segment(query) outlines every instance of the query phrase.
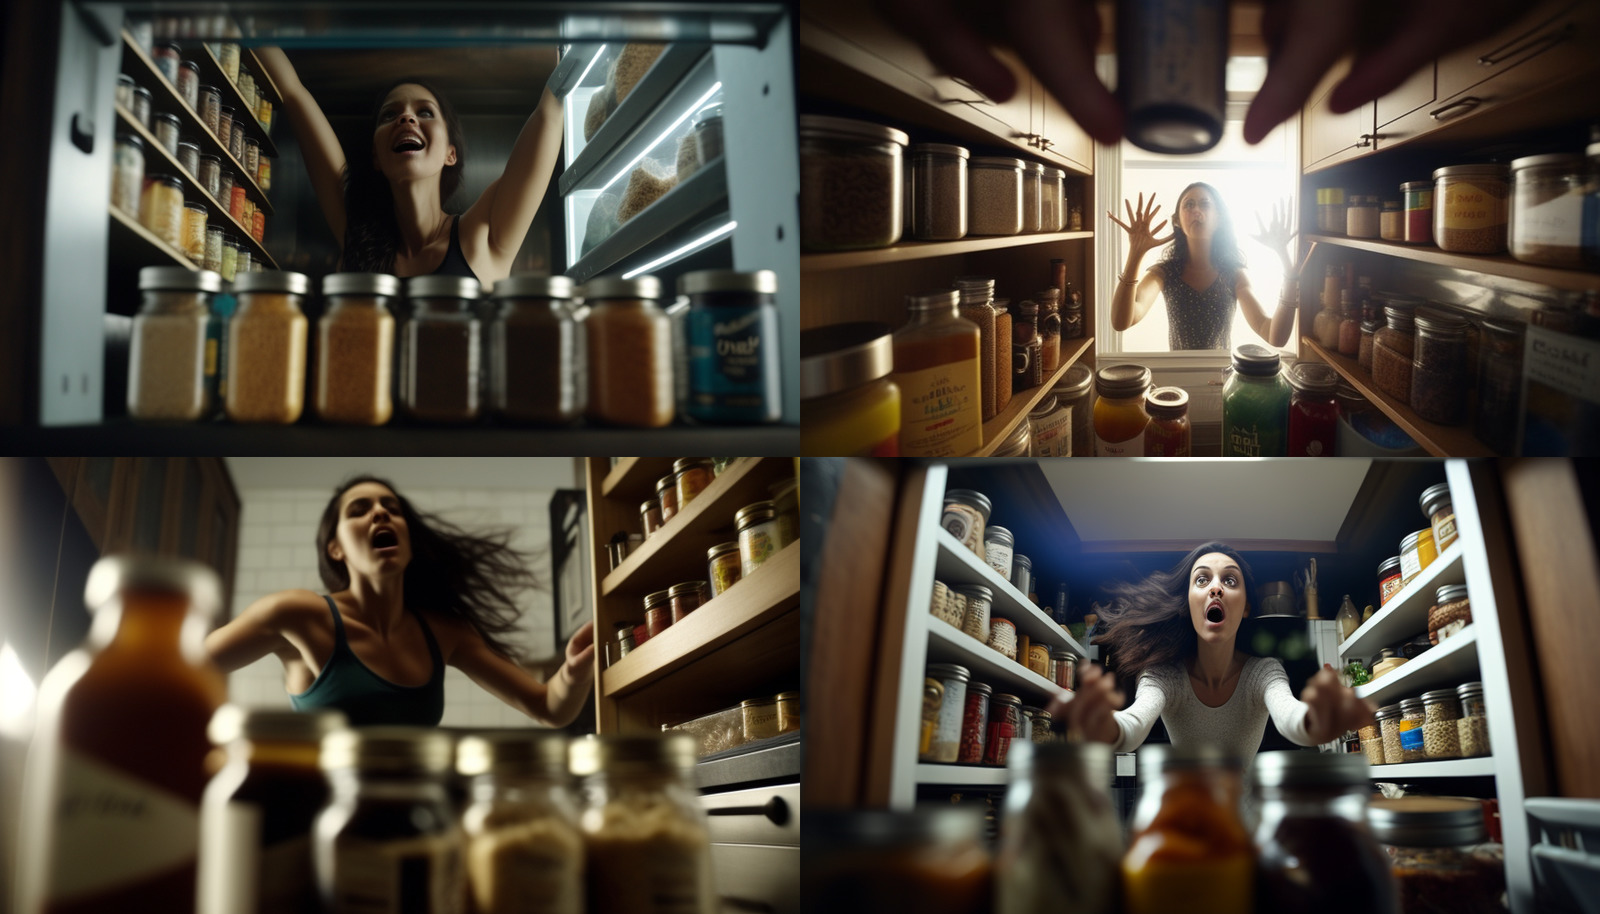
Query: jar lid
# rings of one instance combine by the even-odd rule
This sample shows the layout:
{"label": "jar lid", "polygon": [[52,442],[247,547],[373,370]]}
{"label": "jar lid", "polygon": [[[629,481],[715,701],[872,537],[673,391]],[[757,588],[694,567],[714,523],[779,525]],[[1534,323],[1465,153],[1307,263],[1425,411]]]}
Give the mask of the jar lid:
{"label": "jar lid", "polygon": [[1434,186],[1432,181],[1420,181],[1415,181],[1405,182],[1400,185],[1400,192],[1407,193],[1423,191],[1431,191]]}
{"label": "jar lid", "polygon": [[1021,703],[1020,697],[1007,693],[996,693],[993,697],[993,703],[998,704],[1011,704],[1020,707]]}
{"label": "jar lid", "polygon": [[959,302],[959,293],[955,290],[938,290],[917,294],[909,294],[905,296],[906,305],[908,310],[912,311],[936,309],[941,310],[953,310]]}
{"label": "jar lid", "polygon": [[154,119],[158,121],[169,120],[176,124],[179,123],[179,118],[174,114],[163,112],[159,112],[154,115]]}
{"label": "jar lid", "polygon": [[640,513],[644,514],[659,508],[659,502],[654,499],[650,499],[642,502],[640,506]]}
{"label": "jar lid", "polygon": [[736,529],[740,530],[773,519],[777,516],[774,504],[770,501],[758,501],[747,506],[736,512],[734,520]]}
{"label": "jar lid", "polygon": [[1394,799],[1375,798],[1370,801],[1367,818],[1374,835],[1382,843],[1401,846],[1459,846],[1481,843],[1488,839],[1481,804],[1475,800],[1464,798],[1432,797],[1402,797]]}
{"label": "jar lid", "polygon": [[980,511],[986,523],[992,512],[992,503],[983,493],[966,489],[949,489],[945,494],[942,504],[947,506],[954,502],[970,505]]}
{"label": "jar lid", "polygon": [[1077,656],[1068,650],[1062,649],[1051,653],[1052,660],[1069,662],[1070,663],[1076,663]]}
{"label": "jar lid", "polygon": [[1029,556],[1018,553],[1013,558],[1013,563],[1014,567],[1018,566],[1022,567],[1031,568],[1031,559]]}
{"label": "jar lid", "polygon": [[958,145],[937,143],[918,143],[910,146],[908,151],[911,156],[926,155],[934,155],[953,156],[963,159],[970,159],[970,151],[966,148]]}
{"label": "jar lid", "polygon": [[991,695],[993,692],[993,687],[987,683],[979,682],[971,682],[967,690],[969,695],[975,693],[985,695]]}
{"label": "jar lid", "polygon": [[1014,539],[1013,535],[1009,529],[999,526],[989,526],[985,529],[984,536],[985,543],[992,541],[998,542],[1003,545],[1010,545],[1014,543]]}
{"label": "jar lid", "polygon": [[670,597],[678,597],[689,593],[702,591],[706,590],[708,586],[706,581],[690,581],[677,584],[670,587],[668,591]]}
{"label": "jar lid", "polygon": [[668,770],[680,773],[692,772],[697,759],[698,742],[686,732],[656,735],[624,736],[589,736],[569,741],[569,766],[572,773],[581,777],[612,770],[647,768],[658,771]]}
{"label": "jar lid", "polygon": [[1462,165],[1439,168],[1432,172],[1432,177],[1436,180],[1443,178],[1486,176],[1505,178],[1507,169],[1502,164],[1485,163],[1481,164]]}
{"label": "jar lid", "polygon": [[907,146],[910,137],[903,131],[861,120],[817,115],[800,115],[799,120],[799,132],[802,137],[811,136],[834,139],[893,143],[900,147]]}
{"label": "jar lid", "polygon": [[[1069,772],[1089,784],[1110,784],[1114,773],[1114,754],[1112,745],[1093,741],[1076,743],[1058,742],[1039,743],[1014,739],[1007,753],[1007,767],[1014,773],[1012,777],[1026,777],[1029,770],[1040,769]],[[1048,722],[1048,712],[1040,712]]]}
{"label": "jar lid", "polygon": [[626,642],[631,646],[633,643],[635,624],[631,622],[625,622],[621,623],[615,623],[616,629],[616,637],[619,642]]}
{"label": "jar lid", "polygon": [[329,274],[323,278],[322,289],[323,296],[346,295],[395,296],[400,292],[400,280],[395,276],[386,274],[350,272]]}
{"label": "jar lid", "polygon": [[1124,364],[1104,367],[1097,371],[1095,377],[1095,387],[1099,396],[1114,398],[1141,397],[1151,384],[1151,373],[1149,368],[1140,365]]}
{"label": "jar lid", "polygon": [[1253,762],[1253,780],[1262,787],[1313,787],[1358,786],[1366,783],[1370,775],[1369,766],[1363,754],[1309,752],[1287,750],[1259,753]]}
{"label": "jar lid", "polygon": [[697,467],[709,466],[714,467],[714,462],[711,458],[705,457],[692,457],[690,458],[682,458],[674,461],[672,468],[674,474],[679,474],[689,469]]}
{"label": "jar lid", "polygon": [[1399,200],[1387,199],[1382,201],[1381,205],[1383,210],[1387,212],[1398,211],[1403,208],[1403,201]]}
{"label": "jar lid", "polygon": [[306,295],[310,289],[309,277],[302,273],[286,271],[267,270],[258,272],[238,273],[233,282],[233,292],[254,292],[281,293],[299,295]]}
{"label": "jar lid", "polygon": [[1250,343],[1235,347],[1231,356],[1232,366],[1235,371],[1249,376],[1270,377],[1278,374],[1281,360],[1278,352],[1266,346]]}
{"label": "jar lid", "polygon": [[1300,361],[1291,366],[1287,373],[1287,379],[1292,389],[1298,392],[1322,396],[1332,396],[1337,390],[1340,378],[1337,372],[1332,366],[1322,362]]}
{"label": "jar lid", "polygon": [[[1481,330],[1487,334],[1496,336],[1507,342],[1514,341],[1523,336],[1526,331],[1526,325],[1520,322],[1508,321],[1486,320],[1479,325]],[[1520,350],[1520,343],[1517,344]]]}
{"label": "jar lid", "polygon": [[800,335],[801,370],[801,398],[808,399],[825,396],[865,384],[889,374],[893,368],[892,328],[885,324],[869,322],[854,322],[821,327],[802,331]]}
{"label": "jar lid", "polygon": [[654,301],[661,298],[661,282],[656,276],[647,274],[628,279],[617,277],[598,277],[590,280],[581,287],[578,293],[585,300],[620,299],[641,299]]}
{"label": "jar lid", "polygon": [[178,144],[180,152],[186,147],[195,150],[198,154],[198,145],[192,142],[184,141]]}
{"label": "jar lid", "polygon": [[133,89],[135,95],[142,95],[148,97],[152,95],[149,89],[143,86],[135,86],[134,91]]}
{"label": "jar lid", "polygon": [[1378,577],[1381,579],[1388,576],[1385,572],[1397,572],[1400,570],[1401,560],[1399,556],[1393,556],[1383,561],[1378,568]]}
{"label": "jar lid", "polygon": [[575,284],[571,278],[563,275],[553,275],[549,276],[525,274],[510,276],[494,283],[489,296],[496,299],[511,298],[546,298],[568,300],[575,298]]}
{"label": "jar lid", "polygon": [[1425,704],[1430,704],[1457,700],[1458,697],[1454,688],[1441,689],[1423,692],[1421,696],[1421,701]]}
{"label": "jar lid", "polygon": [[193,201],[189,201],[184,203],[185,209],[197,210],[203,215],[207,214],[207,209],[204,204]]}
{"label": "jar lid", "polygon": [[780,693],[774,698],[779,702],[792,701],[798,701],[801,693],[798,691],[790,691]]}
{"label": "jar lid", "polygon": [[747,708],[766,707],[773,707],[776,703],[776,697],[771,697],[767,698],[758,698],[741,701],[740,705],[741,709]]}
{"label": "jar lid", "polygon": [[1180,418],[1186,414],[1189,400],[1188,392],[1179,387],[1166,386],[1151,389],[1145,396],[1145,404],[1147,412],[1154,416],[1171,419]]}
{"label": "jar lid", "polygon": [[472,277],[445,275],[422,275],[405,279],[406,296],[411,299],[440,298],[450,298],[475,300],[480,297],[481,287],[478,281]]}
{"label": "jar lid", "polygon": [[1360,325],[1363,333],[1374,333],[1380,327],[1380,322],[1376,320],[1363,320]]}
{"label": "jar lid", "polygon": [[995,285],[995,279],[981,276],[958,276],[952,284],[952,288],[960,292],[987,293],[992,296]]}
{"label": "jar lid", "polygon": [[222,277],[218,272],[206,270],[191,270],[180,267],[142,267],[139,273],[139,290],[197,291],[215,293],[220,292],[222,287]]}
{"label": "jar lid", "polygon": [[1402,715],[1415,712],[1421,712],[1423,709],[1423,704],[1421,700],[1417,698],[1403,699],[1399,704]]}
{"label": "jar lid", "polygon": [[144,140],[139,136],[132,133],[119,133],[116,138],[118,143],[130,143],[142,150],[144,146]]}
{"label": "jar lid", "polygon": [[1481,697],[1483,692],[1483,685],[1481,681],[1475,681],[1462,684],[1456,687],[1456,692],[1459,698],[1464,700],[1473,697]]}
{"label": "jar lid", "polygon": [[1560,166],[1571,170],[1581,177],[1586,163],[1584,157],[1578,154],[1556,153],[1521,157],[1511,160],[1510,167],[1512,172],[1531,167]]}
{"label": "jar lid", "polygon": [[462,775],[471,777],[488,774],[499,776],[535,776],[558,780],[566,779],[568,763],[568,740],[559,734],[504,731],[468,735],[462,738],[456,748],[456,770]]}
{"label": "jar lid", "polygon": [[1059,399],[1064,399],[1070,401],[1086,396],[1089,392],[1094,380],[1094,373],[1086,366],[1079,364],[1073,364],[1068,369],[1063,378],[1053,390]]}
{"label": "jar lid", "polygon": [[1413,329],[1415,317],[1411,307],[1390,305],[1384,309],[1387,326],[1397,330],[1408,331]]}
{"label": "jar lid", "polygon": [[1025,172],[1037,175],[1042,175],[1044,171],[1044,167],[1041,163],[1030,161],[1025,161],[1024,166]]}
{"label": "jar lid", "polygon": [[976,584],[964,584],[962,585],[953,585],[951,589],[964,595],[975,596],[986,601],[992,601],[993,597],[993,590],[986,585]]}
{"label": "jar lid", "polygon": [[1051,167],[1046,167],[1045,173],[1048,178],[1065,180],[1066,172],[1064,169]]}
{"label": "jar lid", "polygon": [[777,275],[773,270],[742,271],[717,269],[690,272],[680,276],[677,287],[680,294],[687,295],[728,292],[773,295],[778,292]]}
{"label": "jar lid", "polygon": [[675,482],[675,477],[671,474],[658,478],[655,488],[658,495],[665,490],[673,489]]}
{"label": "jar lid", "polygon": [[1399,704],[1393,704],[1381,707],[1374,714],[1375,720],[1380,721],[1397,717],[1400,715],[1401,711]]}
{"label": "jar lid", "polygon": [[1401,540],[1400,547],[1402,554],[1414,550],[1419,544],[1422,530],[1407,535]]}
{"label": "jar lid", "polygon": [[1019,158],[987,156],[989,157],[973,157],[970,162],[970,168],[987,168],[1013,170],[1022,170],[1026,164]]}
{"label": "jar lid", "polygon": [[154,175],[148,176],[148,181],[182,189],[182,183],[176,176],[163,174]]}
{"label": "jar lid", "polygon": [[812,860],[841,859],[845,855],[858,853],[861,849],[892,850],[897,853],[938,847],[979,847],[986,841],[987,824],[983,812],[970,806],[935,806],[919,805],[905,812],[880,809],[850,809],[846,810],[810,809],[806,810],[805,838],[807,845],[807,866]]}
{"label": "jar lid", "polygon": [[1049,394],[1031,409],[1028,415],[1029,420],[1045,419],[1058,408],[1058,397],[1053,394]]}
{"label": "jar lid", "polygon": [[216,86],[208,84],[201,84],[199,87],[199,91],[202,95],[207,92],[220,92]]}
{"label": "jar lid", "polygon": [[1237,770],[1242,767],[1241,761],[1214,744],[1192,745],[1181,747],[1164,744],[1147,744],[1138,750],[1137,761],[1141,781],[1152,782],[1164,771],[1204,768],[1226,768]]}
{"label": "jar lid", "polygon": [[1420,313],[1415,316],[1415,325],[1419,330],[1434,336],[1457,338],[1464,338],[1470,323],[1465,320],[1436,312]]}
{"label": "jar lid", "polygon": [[646,610],[670,603],[670,593],[666,590],[646,594],[644,601],[644,606]]}
{"label": "jar lid", "polygon": [[452,761],[452,739],[445,731],[421,727],[378,726],[338,730],[324,736],[321,749],[321,767],[328,771],[351,769],[363,772],[422,775],[438,775],[449,771]]}
{"label": "jar lid", "polygon": [[1423,515],[1431,518],[1438,508],[1451,503],[1449,483],[1439,483],[1425,489],[1420,496],[1419,503]]}
{"label": "jar lid", "polygon": [[708,561],[713,561],[724,555],[739,553],[739,547],[737,542],[724,542],[716,545],[707,550],[707,555]]}
{"label": "jar lid", "polygon": [[1441,605],[1451,603],[1468,597],[1468,590],[1465,584],[1451,584],[1438,587],[1435,593],[1436,602]]}
{"label": "jar lid", "polygon": [[327,734],[346,727],[347,719],[343,713],[332,709],[316,709],[303,712],[285,709],[249,708],[230,703],[220,706],[211,718],[206,732],[213,743],[220,746],[241,739],[253,741],[292,742],[319,744]]}

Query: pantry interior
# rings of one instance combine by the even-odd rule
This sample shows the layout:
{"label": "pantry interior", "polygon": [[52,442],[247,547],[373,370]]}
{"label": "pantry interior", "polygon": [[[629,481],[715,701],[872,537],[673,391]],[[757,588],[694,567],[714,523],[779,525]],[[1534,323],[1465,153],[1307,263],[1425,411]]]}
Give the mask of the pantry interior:
{"label": "pantry interior", "polygon": [[[1371,783],[1394,785],[1412,795],[1462,796],[1496,800],[1512,911],[1543,910],[1570,900],[1564,879],[1594,864],[1564,858],[1559,821],[1586,816],[1548,798],[1599,798],[1592,729],[1571,716],[1564,698],[1593,685],[1580,651],[1561,645],[1583,621],[1567,601],[1598,586],[1591,520],[1582,507],[1595,499],[1593,472],[1563,461],[1340,461],[1336,468],[1298,462],[1018,461],[993,458],[944,462],[817,461],[806,512],[822,517],[821,545],[807,583],[816,607],[808,649],[808,712],[835,725],[809,733],[803,787],[810,810],[909,810],[957,804],[984,812],[991,841],[1012,771],[988,758],[976,764],[932,762],[923,750],[933,664],[958,664],[971,681],[1019,697],[1024,708],[1043,709],[1058,687],[1053,680],[951,621],[937,591],[976,591],[992,618],[1012,621],[1016,635],[1078,656],[1079,671],[1098,647],[1084,643],[1083,618],[1109,597],[1101,585],[1164,570],[1196,544],[1218,538],[1238,548],[1252,566],[1257,585],[1297,579],[1314,559],[1319,620],[1307,619],[1304,586],[1294,585],[1294,608],[1258,622],[1251,650],[1281,659],[1296,695],[1320,663],[1373,665],[1383,647],[1409,659],[1355,690],[1380,707],[1478,681],[1487,707],[1488,754],[1371,765]],[[945,507],[960,490],[981,493],[992,508],[987,522],[1009,530],[1013,555],[1031,559],[1030,595],[1004,576],[941,525]],[[1442,483],[1448,490],[1458,537],[1389,600],[1380,598],[1378,571],[1409,533],[1432,526],[1418,499]],[[1403,645],[1427,638],[1440,587],[1465,586],[1472,624],[1415,654]],[[1126,828],[1138,787],[1131,756],[1119,756],[1111,792]],[[1334,617],[1345,595],[1375,611],[1341,642]],[[1261,751],[1296,748],[1269,726]],[[1361,751],[1340,741],[1322,751]],[[1116,671],[1116,654],[1098,658]]]}
{"label": "pantry interior", "polygon": [[[1392,92],[1349,113],[1334,115],[1328,98],[1350,62],[1334,67],[1286,127],[1297,132],[1296,258],[1303,260],[1296,327],[1283,359],[1327,363],[1340,381],[1338,454],[1349,456],[1477,456],[1587,453],[1594,440],[1592,394],[1582,393],[1581,353],[1591,351],[1599,276],[1574,256],[1530,262],[1505,254],[1452,253],[1430,243],[1385,240],[1350,227],[1351,200],[1373,211],[1389,200],[1405,207],[1401,184],[1431,181],[1434,170],[1559,152],[1580,157],[1558,161],[1550,192],[1568,202],[1581,200],[1591,164],[1581,162],[1599,106],[1587,88],[1598,66],[1590,50],[1599,27],[1592,4],[1546,0],[1501,32],[1435,59]],[[994,299],[1007,299],[1013,330],[1027,318],[1017,307],[1063,274],[1083,299],[1080,336],[1060,335],[1059,361],[1041,376],[1015,375],[1010,404],[991,410],[986,392],[981,446],[954,445],[917,452],[922,456],[1018,455],[1031,411],[1048,439],[1033,456],[1053,456],[1059,419],[1040,407],[1053,397],[1082,413],[1095,399],[1083,393],[1084,370],[1141,360],[1136,352],[1124,358],[1107,318],[1119,260],[1105,254],[1122,232],[1103,216],[1142,188],[1107,180],[1106,157],[1014,55],[996,52],[1017,77],[1017,95],[1000,104],[940,72],[913,40],[856,3],[809,0],[798,11],[797,66],[803,141],[808,114],[843,117],[902,132],[907,175],[916,165],[918,143],[962,147],[969,176],[978,157],[1012,157],[1064,171],[1067,210],[1082,208],[1082,226],[1007,234],[969,234],[954,240],[921,240],[909,215],[897,240],[835,245],[829,238],[803,246],[803,319],[806,330],[866,321],[897,329],[907,325],[906,296],[953,287],[958,277],[992,277]],[[1425,401],[1422,412],[1339,344],[1342,287],[1360,301],[1361,278],[1376,295],[1351,320],[1352,341],[1383,328],[1387,305],[1437,318],[1450,336],[1449,411]],[[1211,367],[1203,372],[1151,355],[1152,386],[1175,385],[1188,391],[1195,456],[1221,454],[1219,387],[1226,354],[1202,353],[1189,361]],[[1228,51],[1235,57],[1265,57],[1260,2],[1232,3]],[[984,379],[1005,375],[1012,340],[984,338]],[[1099,3],[1102,56],[1115,51],[1113,3]],[[819,395],[846,396],[819,383],[808,396],[818,417],[837,422]],[[1074,457],[1095,453],[1080,433],[1070,444]],[[816,149],[839,148],[839,137],[817,136]],[[817,352],[846,344],[817,335]],[[1270,311],[1277,291],[1256,290]],[[883,136],[852,141],[885,149]],[[1233,345],[1263,341],[1234,333]],[[1242,235],[1251,216],[1234,213]],[[816,444],[807,453],[845,453]],[[1562,243],[1578,244],[1575,223]],[[1074,431],[1093,427],[1075,415]],[[907,181],[905,197],[922,193]]]}

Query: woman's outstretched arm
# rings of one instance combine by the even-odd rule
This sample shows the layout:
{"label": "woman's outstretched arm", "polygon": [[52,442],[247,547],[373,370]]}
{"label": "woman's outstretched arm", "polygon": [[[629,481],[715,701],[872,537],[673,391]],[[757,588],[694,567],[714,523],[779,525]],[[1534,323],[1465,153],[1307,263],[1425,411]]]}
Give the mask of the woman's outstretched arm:
{"label": "woman's outstretched arm", "polygon": [[1113,212],[1107,215],[1128,233],[1129,250],[1127,260],[1118,277],[1112,303],[1111,319],[1114,330],[1124,331],[1140,321],[1147,314],[1163,287],[1161,281],[1154,272],[1148,272],[1141,279],[1134,276],[1148,251],[1172,241],[1173,235],[1169,233],[1165,238],[1155,237],[1168,222],[1164,219],[1152,229],[1150,223],[1160,207],[1155,205],[1153,193],[1147,205],[1141,192],[1137,208],[1129,201],[1124,200],[1129,222],[1124,224]]}
{"label": "woman's outstretched arm", "polygon": [[311,183],[328,224],[340,246],[344,243],[346,221],[343,187],[346,158],[338,137],[318,104],[301,82],[297,73],[282,50],[276,46],[256,49],[256,55],[281,94],[285,111],[297,140]]}
{"label": "woman's outstretched arm", "polygon": [[447,662],[461,670],[479,686],[535,720],[554,727],[561,727],[571,723],[582,709],[593,681],[594,669],[593,623],[583,625],[567,644],[563,664],[546,682],[540,682],[527,670],[492,649],[472,627],[464,622],[448,622],[454,643],[448,653]]}
{"label": "woman's outstretched arm", "polygon": [[482,238],[493,268],[491,273],[494,278],[507,275],[543,198],[558,160],[562,141],[563,104],[546,86],[537,107],[526,122],[511,151],[502,175],[489,185],[475,203],[460,217],[463,236]]}

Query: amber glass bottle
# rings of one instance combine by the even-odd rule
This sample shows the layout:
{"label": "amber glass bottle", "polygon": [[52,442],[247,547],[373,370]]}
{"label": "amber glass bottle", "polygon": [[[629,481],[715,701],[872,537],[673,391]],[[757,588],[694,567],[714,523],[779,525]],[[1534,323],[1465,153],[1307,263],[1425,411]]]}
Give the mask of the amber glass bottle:
{"label": "amber glass bottle", "polygon": [[150,911],[191,912],[195,907],[199,803],[207,781],[208,721],[225,697],[225,681],[204,651],[205,622],[220,606],[221,586],[216,574],[201,564],[182,559],[113,557],[98,561],[87,578],[86,603],[95,615],[85,644],[62,659],[43,679],[39,694],[37,725],[25,780],[20,909],[24,914]]}
{"label": "amber glass bottle", "polygon": [[894,381],[900,389],[902,414],[900,445],[901,457],[933,457],[958,456],[973,453],[982,446],[980,360],[980,333],[976,324],[957,316],[958,293],[952,290],[906,296],[909,321],[894,333]]}

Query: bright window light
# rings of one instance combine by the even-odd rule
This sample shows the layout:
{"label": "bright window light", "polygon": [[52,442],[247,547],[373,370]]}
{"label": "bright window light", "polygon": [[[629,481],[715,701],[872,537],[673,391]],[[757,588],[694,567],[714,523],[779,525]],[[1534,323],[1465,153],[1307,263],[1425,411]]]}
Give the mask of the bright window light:
{"label": "bright window light", "polygon": [[601,187],[599,192],[603,193],[625,174],[629,174],[635,166],[655,148],[674,134],[685,121],[699,111],[723,87],[720,81],[714,84],[700,99],[690,106],[661,134],[630,162],[616,173],[611,180]]}
{"label": "bright window light", "polygon": [[26,739],[31,735],[36,691],[34,684],[20,663],[20,659],[10,643],[6,642],[0,649],[0,734],[18,739]]}
{"label": "bright window light", "polygon": [[736,226],[736,220],[730,222],[647,264],[623,274],[623,279],[631,279],[657,267],[677,260],[684,256],[708,245],[718,239],[732,232]]}

